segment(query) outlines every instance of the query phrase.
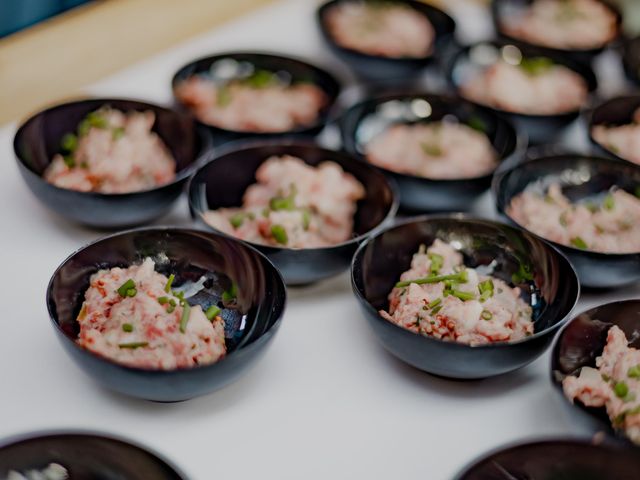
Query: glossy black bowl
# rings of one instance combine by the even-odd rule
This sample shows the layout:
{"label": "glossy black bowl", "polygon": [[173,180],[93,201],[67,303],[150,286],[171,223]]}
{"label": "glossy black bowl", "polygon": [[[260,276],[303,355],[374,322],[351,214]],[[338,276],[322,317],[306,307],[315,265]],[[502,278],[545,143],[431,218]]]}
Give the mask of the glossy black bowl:
{"label": "glossy black bowl", "polygon": [[633,38],[627,39],[622,43],[622,62],[626,77],[637,85],[640,85],[640,36],[638,36]]}
{"label": "glossy black bowl", "polygon": [[[285,305],[285,286],[279,273],[267,259],[249,246],[227,236],[202,231],[173,228],[147,228],[127,231],[103,238],[76,251],[61,264],[52,276],[47,289],[47,305],[54,329],[61,344],[74,361],[90,376],[107,388],[138,398],[164,402],[182,401],[217,390],[238,378],[262,355],[278,330]],[[238,287],[237,308],[223,310],[227,355],[216,363],[189,368],[158,370],[124,366],[81,347],[76,342],[79,331],[78,316],[91,275],[100,269],[139,263],[148,256],[156,260],[156,270],[167,275],[175,273],[175,287],[187,281],[195,282],[203,276],[207,279],[204,289],[189,299],[189,303],[207,306],[218,302],[224,290],[229,290],[233,281]]]}
{"label": "glossy black bowl", "polygon": [[534,0],[492,0],[491,6],[491,10],[493,22],[498,35],[508,41],[518,45],[533,46],[540,48],[548,53],[558,53],[571,58],[576,61],[584,63],[589,63],[608,46],[614,43],[619,39],[622,29],[622,14],[611,2],[603,1],[599,1],[604,5],[616,16],[616,22],[617,28],[616,35],[608,42],[596,48],[580,49],[572,49],[545,47],[541,45],[533,44],[523,39],[514,37],[507,34],[502,27],[502,19],[506,16],[520,12],[532,4]]}
{"label": "glossy black bowl", "polygon": [[595,154],[600,155],[608,156],[623,160],[627,160],[616,153],[610,146],[601,144],[595,140],[592,134],[593,127],[597,125],[612,126],[625,125],[633,123],[634,112],[640,107],[640,95],[630,95],[617,97],[607,100],[594,108],[587,113],[587,123],[589,139]]}
{"label": "glossy black bowl", "polygon": [[195,75],[203,75],[208,78],[215,74],[211,67],[219,62],[235,61],[240,65],[249,65],[256,69],[261,69],[276,73],[281,72],[288,77],[292,83],[299,82],[312,83],[321,89],[327,96],[327,104],[321,109],[315,122],[311,125],[299,127],[293,130],[278,132],[259,132],[233,131],[197,121],[211,131],[216,145],[241,138],[254,138],[277,137],[284,135],[294,135],[304,137],[312,137],[316,135],[325,127],[341,89],[341,85],[333,74],[324,69],[297,58],[283,56],[267,53],[235,52],[226,52],[219,54],[197,59],[179,69],[173,77],[172,82],[175,102],[184,110],[190,111],[175,94],[176,87],[181,82]]}
{"label": "glossy black bowl", "polygon": [[[585,81],[589,92],[593,93],[596,89],[598,84],[594,71],[590,66],[573,60],[560,54],[546,51],[540,48],[505,42],[483,42],[463,48],[453,56],[447,67],[447,77],[451,86],[459,93],[462,85],[467,79],[474,75],[478,75],[482,70],[492,63],[491,59],[504,55],[508,57],[510,53],[505,53],[504,47],[510,47],[506,52],[514,51],[513,48],[519,49],[523,57],[528,58],[540,56],[550,58],[554,63],[565,66],[580,75]],[[488,106],[487,107],[511,120],[518,131],[526,132],[531,143],[546,143],[551,141],[563,132],[565,128],[577,118],[580,112],[580,107],[571,111],[553,115],[541,115],[518,113],[503,110]]]}
{"label": "glossy black bowl", "polygon": [[[551,183],[559,183],[563,188],[563,193],[574,202],[584,200],[597,195],[615,186],[634,194],[640,183],[640,166],[626,161],[588,156],[576,153],[545,156],[538,158],[532,158],[525,162],[506,169],[494,177],[492,188],[498,212],[516,224],[507,214],[506,210],[514,197],[529,187],[542,194]],[[567,256],[578,272],[581,284],[587,287],[604,288],[617,287],[640,280],[640,252],[623,254],[603,253],[586,250],[550,242]]]}
{"label": "glossy black bowl", "polygon": [[66,432],[42,432],[10,438],[2,441],[0,447],[0,478],[7,478],[9,470],[24,473],[31,470],[40,470],[52,463],[57,463],[67,470],[70,479],[79,479],[105,480],[114,479],[141,480],[153,479],[158,480],[186,480],[186,476],[158,454],[128,440],[108,435],[79,431]]}
{"label": "glossy black bowl", "polygon": [[[14,138],[14,149],[20,173],[29,188],[44,205],[63,217],[88,226],[113,229],[146,223],[166,213],[174,201],[179,197],[188,178],[197,167],[200,156],[211,147],[211,136],[187,116],[163,107],[135,100],[103,98],[74,101],[58,105],[37,113],[20,126]],[[106,105],[125,112],[136,111],[151,111],[157,116],[153,129],[168,147],[177,163],[176,177],[172,182],[149,190],[120,194],[106,194],[94,192],[82,192],[57,187],[44,180],[42,176],[56,154],[60,152],[60,143],[63,135],[75,131],[81,120],[89,113]]]}
{"label": "glossy black bowl", "polygon": [[398,203],[394,188],[382,174],[371,166],[359,161],[344,153],[324,149],[312,143],[296,141],[264,141],[246,145],[236,150],[231,149],[200,168],[189,183],[189,203],[192,216],[199,224],[217,232],[202,219],[202,213],[210,209],[241,206],[244,192],[255,181],[255,173],[258,167],[271,156],[291,155],[300,158],[310,165],[315,166],[324,161],[332,161],[338,164],[365,186],[366,197],[358,202],[354,222],[353,238],[336,246],[316,248],[297,249],[256,244],[250,244],[266,255],[281,272],[287,285],[305,285],[333,276],[347,269],[358,244],[375,230],[392,218],[397,211]]}
{"label": "glossy black bowl", "polygon": [[[559,327],[564,323],[577,301],[580,289],[575,271],[565,257],[547,243],[532,235],[513,227],[495,222],[467,217],[458,214],[449,216],[424,216],[402,222],[375,235],[361,245],[354,257],[351,268],[353,290],[364,314],[383,346],[391,353],[410,365],[432,374],[457,379],[480,379],[505,373],[525,366],[544,352]],[[409,268],[412,257],[421,244],[430,245],[436,238],[453,243],[465,257],[465,265],[474,267],[496,263],[490,274],[522,289],[522,298],[533,307],[534,334],[524,340],[475,346],[432,338],[414,333],[384,319],[378,312],[389,307],[387,297],[402,273]]]}
{"label": "glossy black bowl", "polygon": [[454,480],[637,480],[640,467],[640,457],[634,450],[592,444],[582,440],[543,440],[509,446],[491,452],[476,460],[458,475]]}
{"label": "glossy black bowl", "polygon": [[[343,148],[361,160],[366,161],[365,148],[372,139],[394,124],[410,124],[435,121],[449,120],[472,125],[475,129],[480,129],[486,134],[502,162],[522,151],[526,146],[526,139],[524,135],[519,135],[510,123],[492,111],[455,97],[422,93],[389,95],[370,98],[352,107],[341,116],[340,123]],[[400,204],[403,209],[409,211],[463,211],[469,209],[475,199],[490,187],[493,172],[478,177],[459,179],[432,179],[395,172],[384,168],[377,167],[396,182],[399,188]]]}
{"label": "glossy black bowl", "polygon": [[581,313],[571,320],[558,336],[553,347],[551,359],[551,381],[558,398],[571,421],[585,433],[594,434],[598,432],[604,432],[616,442],[633,445],[620,431],[612,429],[611,422],[604,408],[586,407],[579,402],[571,403],[563,393],[562,382],[566,376],[579,375],[582,366],[596,368],[595,359],[601,355],[607,342],[607,331],[615,324],[624,331],[632,347],[640,348],[640,299],[613,302],[595,307]]}
{"label": "glossy black bowl", "polygon": [[430,53],[424,57],[414,58],[410,57],[394,58],[371,55],[338,45],[328,30],[326,23],[326,14],[337,3],[355,0],[332,0],[321,5],[317,11],[317,21],[323,38],[331,50],[350,68],[359,76],[366,80],[391,82],[396,81],[405,82],[408,77],[412,77],[434,60],[439,59],[444,50],[451,46],[454,41],[455,22],[451,17],[442,11],[423,2],[410,0],[394,0],[395,2],[407,5],[428,19],[435,31],[434,47]]}

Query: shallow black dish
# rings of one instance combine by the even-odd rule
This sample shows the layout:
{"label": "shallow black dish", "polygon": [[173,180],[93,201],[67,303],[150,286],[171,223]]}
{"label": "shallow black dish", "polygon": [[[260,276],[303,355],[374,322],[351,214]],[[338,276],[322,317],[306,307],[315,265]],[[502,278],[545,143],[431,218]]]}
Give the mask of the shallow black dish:
{"label": "shallow black dish", "polygon": [[[640,166],[621,160],[589,156],[577,154],[569,154],[553,155],[530,159],[523,163],[504,170],[494,177],[492,188],[498,211],[512,222],[506,211],[513,198],[528,187],[533,188],[541,193],[552,183],[557,182],[563,187],[563,193],[573,201],[583,200],[606,191],[614,185],[633,194],[640,183]],[[588,287],[604,288],[617,287],[640,280],[640,252],[624,254],[600,253],[550,242],[567,256],[577,271],[582,285]]]}
{"label": "shallow black dish", "polygon": [[624,125],[633,123],[633,117],[634,113],[640,106],[640,95],[615,97],[602,103],[596,107],[587,114],[587,126],[589,139],[595,154],[608,156],[623,160],[628,160],[621,157],[609,147],[601,144],[595,140],[592,134],[593,127],[597,125],[612,126]]}
{"label": "shallow black dish", "polygon": [[192,61],[178,70],[173,77],[172,82],[175,102],[184,110],[190,111],[175,94],[176,85],[194,75],[212,76],[211,68],[216,62],[229,60],[244,64],[250,64],[256,69],[266,70],[272,72],[285,72],[292,83],[299,82],[312,83],[324,91],[328,98],[327,105],[320,111],[316,120],[312,125],[299,127],[293,130],[278,132],[255,132],[233,131],[197,121],[213,133],[215,143],[219,144],[240,138],[253,138],[276,137],[284,135],[293,135],[311,137],[315,136],[325,127],[333,107],[341,90],[341,86],[337,79],[329,72],[319,67],[300,59],[265,53],[235,52],[226,52]]}
{"label": "shallow black dish", "polygon": [[492,0],[491,7],[492,18],[494,26],[499,36],[510,42],[520,45],[528,45],[543,49],[549,53],[559,53],[567,56],[578,62],[589,63],[608,46],[618,40],[622,29],[622,14],[612,3],[605,1],[599,2],[604,5],[616,16],[617,22],[617,32],[615,37],[601,47],[585,49],[569,49],[546,47],[531,43],[522,39],[510,36],[502,29],[502,24],[501,19],[506,15],[523,10],[526,7],[531,4],[535,0]]}
{"label": "shallow black dish", "polygon": [[636,480],[640,466],[640,457],[633,450],[593,444],[579,440],[543,440],[530,443],[509,446],[491,452],[476,460],[458,475],[454,480],[601,480]]}
{"label": "shallow black dish", "polygon": [[[107,388],[138,398],[166,402],[186,400],[218,389],[235,380],[262,355],[277,331],[285,306],[285,288],[280,274],[267,259],[249,246],[229,237],[210,232],[173,228],[148,228],[132,230],[103,238],[76,251],[61,264],[51,278],[47,290],[47,305],[54,329],[62,345],[75,362],[90,376]],[[229,289],[233,280],[238,288],[237,308],[223,311],[227,355],[216,363],[186,369],[154,370],[124,366],[90,352],[76,343],[79,327],[77,319],[91,275],[100,269],[140,263],[146,256],[157,260],[156,270],[166,274],[176,273],[174,284],[177,288],[186,281],[196,282],[203,275],[207,277],[206,289],[189,299],[190,303],[206,306],[218,302],[223,291]]]}
{"label": "shallow black dish", "polygon": [[609,418],[604,408],[586,407],[579,402],[573,403],[568,400],[563,393],[562,382],[566,376],[579,374],[582,367],[586,366],[595,368],[595,358],[601,355],[607,342],[607,332],[611,326],[616,325],[624,331],[632,347],[640,348],[640,339],[638,335],[640,328],[640,300],[636,299],[609,303],[584,311],[571,320],[558,336],[553,347],[551,359],[551,380],[560,402],[573,423],[589,434],[604,432],[611,438],[625,444],[633,445],[622,433],[613,429]]}
{"label": "shallow black dish", "polygon": [[[519,135],[510,123],[492,111],[455,97],[423,93],[390,95],[368,99],[352,107],[341,116],[340,123],[343,149],[366,162],[365,150],[366,144],[393,124],[410,124],[422,122],[440,121],[444,118],[470,124],[484,132],[489,138],[502,163],[525,148],[526,140],[524,135]],[[400,197],[400,205],[406,211],[461,211],[469,209],[475,199],[490,187],[492,173],[478,177],[459,179],[432,179],[395,172],[376,166],[397,183]]]}
{"label": "shallow black dish", "polygon": [[[464,48],[452,57],[447,69],[447,76],[450,84],[459,94],[461,86],[469,76],[478,74],[482,69],[486,68],[489,57],[497,58],[503,54],[503,47],[508,46],[519,49],[524,57],[548,57],[555,63],[567,67],[580,75],[585,81],[590,93],[594,92],[598,85],[594,71],[590,66],[580,63],[560,54],[546,51],[540,48],[504,42],[482,42]],[[518,131],[526,132],[531,143],[538,143],[549,142],[559,135],[566,127],[578,117],[581,108],[568,112],[552,115],[533,115],[511,112],[487,106],[487,107],[511,120]]]}
{"label": "shallow black dish", "polygon": [[[354,257],[351,268],[353,290],[364,314],[383,346],[391,353],[410,365],[432,374],[457,379],[480,379],[505,373],[523,367],[542,354],[550,343],[556,330],[563,324],[577,301],[580,290],[576,274],[567,259],[547,243],[528,233],[504,224],[457,215],[445,216],[424,216],[402,222],[375,235],[361,245]],[[489,265],[495,258],[496,262],[492,275],[522,288],[523,296],[533,307],[534,335],[520,341],[474,346],[448,341],[444,341],[414,333],[384,319],[377,311],[388,308],[387,296],[402,273],[408,269],[413,255],[421,244],[429,245],[436,239],[459,243],[467,266]]]}
{"label": "shallow black dish", "polygon": [[627,39],[622,43],[622,62],[626,77],[637,85],[640,85],[640,36]]}
{"label": "shallow black dish", "polygon": [[432,6],[419,1],[407,0],[394,0],[400,3],[406,4],[427,18],[435,30],[435,36],[433,50],[427,56],[419,58],[392,58],[367,54],[338,45],[327,29],[325,17],[328,11],[337,3],[355,0],[332,0],[320,6],[317,11],[317,21],[323,38],[332,51],[359,76],[367,80],[382,81],[406,81],[408,77],[414,76],[422,69],[435,59],[439,59],[443,49],[449,48],[454,41],[455,22],[451,17],[442,11]]}
{"label": "shallow black dish", "polygon": [[189,183],[189,202],[192,217],[200,224],[211,230],[217,231],[203,221],[202,213],[210,209],[242,206],[242,197],[246,189],[255,182],[255,170],[271,156],[291,155],[297,157],[314,166],[324,161],[332,161],[338,164],[347,172],[351,174],[365,186],[366,197],[359,201],[354,219],[354,235],[352,239],[332,247],[297,249],[256,244],[250,244],[266,255],[281,272],[287,285],[302,285],[312,283],[335,275],[347,269],[358,244],[375,229],[394,216],[399,205],[393,188],[382,173],[344,153],[323,149],[312,143],[279,141],[251,143],[236,150],[231,149],[200,168]]}
{"label": "shallow black dish", "polygon": [[[198,159],[211,145],[210,135],[187,116],[166,108],[144,102],[122,99],[98,98],[75,101],[51,107],[32,116],[17,131],[13,144],[19,170],[28,187],[43,204],[58,214],[73,221],[93,227],[114,229],[148,222],[166,213],[174,201],[179,197],[186,181],[196,168]],[[66,134],[75,131],[78,124],[89,113],[106,105],[125,112],[151,110],[157,116],[153,129],[168,147],[177,163],[176,178],[171,182],[153,189],[122,194],[106,194],[94,192],[82,192],[57,187],[44,180],[42,176],[55,154],[59,153],[61,139]]]}
{"label": "shallow black dish", "polygon": [[57,463],[67,470],[70,479],[79,480],[106,480],[115,479],[140,480],[186,480],[186,476],[159,455],[150,451],[146,448],[126,440],[108,435],[97,434],[92,432],[71,431],[69,432],[46,432],[30,434],[3,440],[0,446],[0,478],[6,478],[9,471],[13,470],[22,473],[34,469],[41,470],[51,463]]}

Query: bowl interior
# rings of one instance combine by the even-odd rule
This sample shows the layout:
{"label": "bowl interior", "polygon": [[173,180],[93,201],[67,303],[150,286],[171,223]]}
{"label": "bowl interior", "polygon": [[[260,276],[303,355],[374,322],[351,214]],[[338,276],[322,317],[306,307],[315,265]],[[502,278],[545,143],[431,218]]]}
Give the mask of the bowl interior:
{"label": "bowl interior", "polygon": [[225,324],[225,338],[228,354],[251,343],[268,331],[278,322],[284,307],[284,286],[275,268],[261,255],[249,247],[231,238],[200,231],[165,228],[167,229],[139,229],[104,238],[76,252],[62,264],[51,279],[47,296],[49,312],[56,325],[70,340],[75,341],[79,332],[77,317],[84,299],[84,293],[89,286],[91,275],[99,270],[117,266],[124,267],[140,263],[149,256],[156,262],[156,271],[166,275],[175,274],[174,287],[189,292],[184,294],[191,304],[199,304],[205,309],[214,304],[222,305],[221,298],[224,291],[229,291],[234,282],[237,287],[236,302],[226,303],[221,315]]}
{"label": "bowl interior", "polygon": [[640,106],[640,96],[625,96],[615,98],[607,101],[592,110],[589,127],[596,125],[623,125],[633,123],[633,114]]}
{"label": "bowl interior", "polygon": [[636,83],[640,83],[640,36],[624,41],[622,55],[623,64],[628,76],[633,79]]}

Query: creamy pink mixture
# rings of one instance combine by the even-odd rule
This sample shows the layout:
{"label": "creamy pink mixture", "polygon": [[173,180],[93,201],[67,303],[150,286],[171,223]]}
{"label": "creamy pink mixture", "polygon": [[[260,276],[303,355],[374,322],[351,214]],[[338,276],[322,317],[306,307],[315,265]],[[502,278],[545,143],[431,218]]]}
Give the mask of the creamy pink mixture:
{"label": "creamy pink mixture", "polygon": [[520,340],[534,333],[531,307],[520,298],[520,288],[511,287],[501,280],[492,276],[479,274],[475,269],[464,267],[462,255],[449,244],[436,239],[428,249],[422,246],[412,259],[411,268],[402,274],[399,281],[389,295],[389,312],[380,310],[382,317],[393,323],[416,333],[436,338],[474,345]]}
{"label": "creamy pink mixture", "polygon": [[134,367],[167,370],[213,363],[223,357],[226,352],[223,321],[217,308],[210,309],[205,313],[199,305],[191,306],[181,298],[181,293],[171,288],[171,283],[166,276],[154,271],[155,265],[152,259],[146,258],[142,264],[122,269],[118,267],[99,271],[91,276],[90,286],[85,293],[85,299],[78,318],[80,333],[77,342],[82,346],[102,356],[122,364]]}
{"label": "creamy pink mixture", "polygon": [[595,125],[592,129],[592,135],[596,142],[597,142],[617,155],[630,161],[635,163],[640,164],[640,108],[633,114],[633,123],[617,126]]}
{"label": "creamy pink mixture", "polygon": [[22,472],[18,472],[13,470],[9,471],[5,480],[68,480],[70,477],[69,473],[66,468],[56,463],[51,463],[43,469],[39,470],[30,470]]}
{"label": "creamy pink mixture", "polygon": [[152,111],[126,113],[106,107],[91,113],[79,124],[77,134],[71,133],[64,136],[61,143],[64,154],[56,154],[51,163],[44,173],[45,180],[58,187],[86,192],[97,192],[111,194],[125,193],[146,190],[171,182],[175,177],[176,163],[163,141],[151,130],[155,121],[155,115]]}
{"label": "creamy pink mixture", "polygon": [[513,198],[506,212],[517,223],[542,237],[564,245],[587,250],[609,253],[631,253],[640,252],[640,199],[620,189],[612,189],[600,203],[572,203],[562,193],[559,184],[551,184],[545,196],[530,190],[526,190]]}
{"label": "creamy pink mixture", "polygon": [[326,18],[326,24],[328,31],[338,45],[370,55],[398,58],[405,57],[425,57],[432,51],[435,34],[433,27],[426,17],[409,6],[398,3],[379,1],[345,1],[337,4],[327,11]]}
{"label": "creamy pink mixture", "polygon": [[371,163],[396,172],[429,178],[442,179],[470,178],[488,174],[494,170],[497,164],[497,155],[486,135],[466,125],[447,122],[433,122],[411,125],[402,124],[394,125],[377,136],[366,145],[366,156]]}
{"label": "creamy pink mixture", "polygon": [[586,82],[579,74],[564,66],[555,64],[543,57],[524,59],[517,66],[500,59],[462,85],[460,89],[463,96],[478,103],[510,112],[532,115],[554,115],[578,110],[587,99],[588,91]]}
{"label": "creamy pink mixture", "polygon": [[520,12],[506,16],[501,19],[501,27],[505,34],[541,46],[562,49],[580,49],[584,50],[602,47],[617,35],[616,15],[600,1],[594,0],[535,0],[531,5]]}
{"label": "creamy pink mixture", "polygon": [[607,343],[601,355],[596,358],[596,368],[582,367],[579,376],[567,376],[563,381],[564,394],[572,401],[577,400],[587,407],[605,407],[614,428],[622,430],[634,443],[640,445],[640,351],[629,346],[625,334],[619,327],[614,325],[608,330]]}
{"label": "creamy pink mixture", "polygon": [[250,186],[244,194],[242,208],[223,208],[206,212],[202,215],[206,222],[219,230],[250,242],[294,248],[309,248],[329,246],[344,242],[351,238],[353,233],[353,218],[357,208],[356,202],[365,196],[364,187],[351,174],[345,173],[337,163],[326,161],[313,168],[298,158],[290,156],[273,157],[266,160],[256,171],[257,183]]}
{"label": "creamy pink mixture", "polygon": [[281,81],[276,75],[266,71],[259,70],[251,76],[245,79],[219,84],[204,76],[193,76],[181,82],[176,88],[176,95],[194,114],[203,123],[232,131],[265,133],[272,132],[283,132],[313,125],[317,120],[321,110],[328,102],[327,95],[318,87],[309,83],[300,83],[288,84]]}

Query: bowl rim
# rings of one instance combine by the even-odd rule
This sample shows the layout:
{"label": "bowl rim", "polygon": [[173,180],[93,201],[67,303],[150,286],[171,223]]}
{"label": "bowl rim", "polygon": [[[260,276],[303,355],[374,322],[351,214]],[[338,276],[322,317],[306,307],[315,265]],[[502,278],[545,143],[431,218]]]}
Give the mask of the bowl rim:
{"label": "bowl rim", "polygon": [[516,227],[497,221],[462,213],[452,213],[448,214],[429,214],[406,218],[395,222],[391,225],[368,238],[359,246],[352,259],[350,269],[350,278],[353,291],[357,299],[378,321],[383,322],[399,333],[403,332],[413,338],[421,338],[427,346],[431,343],[451,345],[455,348],[470,350],[484,350],[500,348],[511,348],[547,336],[567,323],[579,300],[581,289],[576,270],[564,254],[552,245],[537,236],[533,238],[538,241],[559,257],[563,261],[573,274],[573,280],[576,290],[576,295],[566,314],[559,321],[544,329],[520,340],[515,341],[497,342],[475,345],[453,341],[443,340],[413,332],[383,318],[365,297],[362,291],[358,288],[355,273],[357,265],[360,261],[364,251],[374,240],[391,230],[411,224],[427,223],[433,220],[457,221],[480,223],[494,227],[508,228],[518,233],[527,233]]}
{"label": "bowl rim", "polygon": [[[513,151],[506,155],[500,156],[495,167],[486,174],[472,177],[446,178],[440,178],[427,177],[398,172],[369,162],[365,155],[349,152],[354,158],[374,166],[389,175],[393,175],[402,179],[423,181],[427,183],[440,183],[446,185],[491,179],[501,165],[525,152],[529,144],[528,134],[523,129],[519,129],[508,119],[489,107],[474,103],[458,95],[449,93],[434,93],[426,91],[409,91],[405,93],[393,93],[368,96],[347,108],[341,115],[339,121],[339,127],[343,145],[345,137],[352,137],[347,135],[345,123],[347,118],[354,116],[356,120],[356,125],[360,125],[363,118],[362,116],[355,117],[355,110],[369,104],[374,105],[379,105],[386,102],[398,99],[429,99],[436,98],[447,103],[467,104],[473,108],[481,110],[490,115],[498,122],[502,122],[513,131],[515,142]],[[400,124],[405,125],[409,122],[401,122]],[[490,142],[492,147],[494,142]],[[485,132],[484,136],[488,138]]]}
{"label": "bowl rim", "polygon": [[[271,245],[242,240],[219,230],[205,222],[201,217],[203,212],[194,206],[191,197],[197,175],[219,159],[239,152],[272,146],[312,148],[332,156],[326,160],[341,164],[335,160],[337,156],[345,160],[363,163],[352,155],[342,150],[334,150],[326,148],[311,140],[291,138],[284,137],[280,139],[248,140],[243,139],[231,142],[211,153],[210,157],[196,170],[189,180],[187,187],[188,202],[191,211],[199,214],[191,216],[207,230],[226,235],[249,245],[258,250],[272,250],[292,252],[322,252],[337,250],[353,244],[358,244],[384,227],[395,218],[400,205],[399,190],[395,181],[385,176],[371,165],[366,166],[379,175],[391,193],[391,203],[384,217],[376,226],[365,232],[340,243],[323,247],[301,248],[294,248],[283,246]],[[265,156],[263,162],[269,158]]]}
{"label": "bowl rim", "polygon": [[[610,158],[573,151],[567,151],[563,153],[555,153],[527,159],[524,162],[508,165],[502,170],[496,173],[493,178],[491,188],[494,206],[499,214],[503,216],[510,222],[519,228],[539,238],[552,245],[559,250],[567,250],[572,254],[578,254],[593,257],[595,260],[607,258],[614,259],[622,259],[634,257],[640,255],[640,251],[623,253],[607,252],[602,252],[574,247],[570,245],[561,244],[537,234],[526,227],[517,222],[500,207],[499,196],[503,192],[502,185],[504,179],[522,166],[531,163],[541,161],[550,161],[560,158],[572,158],[574,161],[579,159],[596,163],[603,162],[608,162],[628,167],[630,165],[637,169],[640,175],[640,165],[636,164],[627,160],[616,158]],[[511,195],[508,199],[510,203],[516,195]]]}
{"label": "bowl rim", "polygon": [[[432,39],[430,52],[423,56],[415,57],[408,56],[396,57],[390,57],[379,55],[368,54],[356,49],[342,46],[336,42],[334,37],[328,30],[325,19],[327,12],[337,4],[352,0],[329,0],[322,3],[317,7],[315,16],[317,24],[326,42],[333,48],[344,54],[352,55],[362,60],[375,60],[398,64],[407,63],[423,63],[435,58],[439,55],[435,47],[436,42],[442,38],[450,35],[454,36],[456,31],[457,25],[453,17],[443,10],[433,5],[415,0],[393,0],[394,3],[399,3],[408,5],[422,16],[427,19],[434,31],[434,38]],[[426,12],[427,11],[438,14],[443,16],[452,27],[451,31],[440,34],[438,34],[433,24],[435,24]]]}
{"label": "bowl rim", "polygon": [[[159,376],[174,375],[199,370],[218,368],[231,356],[243,350],[255,348],[261,339],[269,338],[275,334],[280,326],[286,309],[287,299],[286,286],[281,273],[265,255],[250,245],[224,233],[213,232],[194,228],[171,226],[146,226],[120,231],[97,238],[79,247],[70,254],[58,265],[48,281],[45,293],[45,300],[49,318],[55,331],[81,353],[86,354],[99,361],[120,369],[131,372],[142,372],[146,374]],[[282,304],[279,311],[269,313],[269,318],[275,318],[267,330],[250,343],[241,345],[214,362],[190,367],[181,367],[170,369],[153,368],[132,366],[120,363],[110,358],[98,354],[80,345],[65,332],[61,328],[59,322],[55,320],[50,301],[52,294],[54,280],[61,269],[74,259],[76,255],[90,247],[103,242],[109,241],[115,238],[133,234],[144,234],[148,232],[163,232],[167,233],[178,232],[190,235],[211,235],[223,238],[241,246],[260,258],[275,275],[278,286],[282,293]]]}
{"label": "bowl rim", "polygon": [[[136,98],[122,97],[80,96],[69,100],[52,104],[31,114],[19,124],[13,137],[12,145],[15,159],[21,169],[30,175],[57,191],[83,195],[87,198],[103,199],[107,198],[118,199],[126,199],[154,192],[177,185],[188,179],[202,162],[207,153],[213,148],[213,143],[209,134],[190,118],[182,112],[167,106]],[[142,108],[149,108],[161,110],[182,118],[192,121],[194,134],[202,144],[189,164],[184,168],[176,172],[175,178],[170,182],[158,185],[152,188],[120,193],[108,193],[93,191],[85,192],[69,188],[63,188],[48,182],[40,175],[27,166],[22,157],[18,152],[18,140],[22,135],[26,127],[40,115],[57,110],[62,110],[72,105],[85,103],[86,102],[99,102],[104,106],[112,102],[131,102]],[[161,140],[165,143],[163,138],[156,133]],[[175,162],[173,155],[171,159]]]}

